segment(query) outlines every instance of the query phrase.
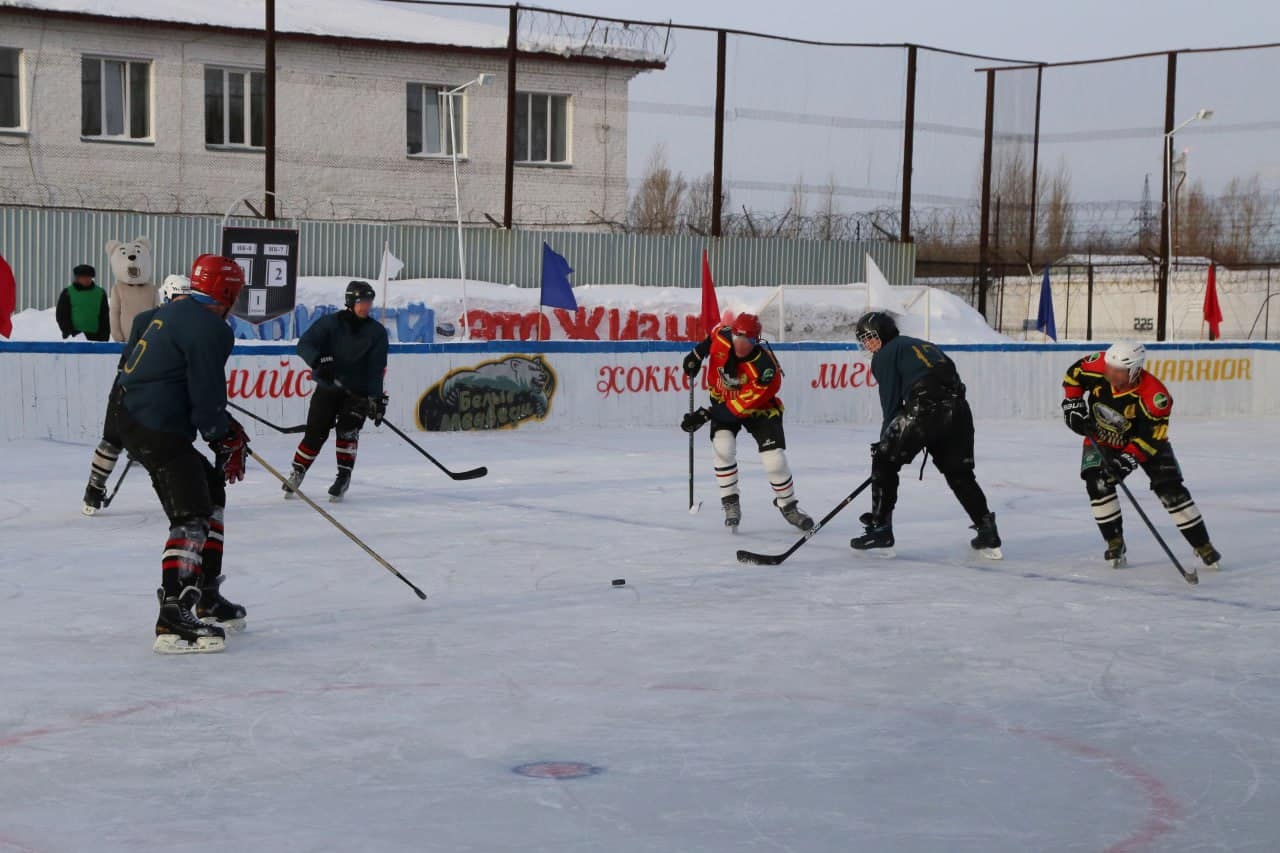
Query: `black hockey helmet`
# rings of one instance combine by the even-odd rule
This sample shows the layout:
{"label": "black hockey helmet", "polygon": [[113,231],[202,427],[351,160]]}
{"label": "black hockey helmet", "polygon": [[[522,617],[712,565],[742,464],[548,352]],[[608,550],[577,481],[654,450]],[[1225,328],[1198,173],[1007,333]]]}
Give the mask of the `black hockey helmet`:
{"label": "black hockey helmet", "polygon": [[375,298],[375,291],[368,282],[360,280],[354,280],[349,282],[345,292],[345,308],[352,309],[357,302],[372,302]]}
{"label": "black hockey helmet", "polygon": [[892,316],[886,312],[880,311],[872,311],[863,315],[856,323],[855,336],[860,345],[865,346],[867,341],[871,339],[879,339],[882,344],[887,343],[899,334],[899,330]]}

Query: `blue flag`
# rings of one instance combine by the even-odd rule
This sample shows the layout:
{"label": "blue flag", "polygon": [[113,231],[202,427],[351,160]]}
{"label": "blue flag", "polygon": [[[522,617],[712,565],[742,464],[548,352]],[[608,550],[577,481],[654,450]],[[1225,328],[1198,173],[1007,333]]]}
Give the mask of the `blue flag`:
{"label": "blue flag", "polygon": [[1050,266],[1046,265],[1043,276],[1038,311],[1036,328],[1051,339],[1056,341],[1056,328],[1049,271]]}
{"label": "blue flag", "polygon": [[578,308],[569,277],[573,270],[564,257],[560,255],[544,242],[543,247],[541,282],[541,305],[571,310]]}

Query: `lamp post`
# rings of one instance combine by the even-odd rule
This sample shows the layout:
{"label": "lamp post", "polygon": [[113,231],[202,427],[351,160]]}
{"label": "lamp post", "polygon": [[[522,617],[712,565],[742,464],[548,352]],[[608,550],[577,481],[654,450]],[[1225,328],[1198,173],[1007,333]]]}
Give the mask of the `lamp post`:
{"label": "lamp post", "polygon": [[457,228],[457,237],[462,293],[463,312],[462,317],[462,340],[469,340],[468,308],[466,290],[466,267],[460,199],[460,191],[458,167],[458,145],[454,101],[455,97],[461,94],[469,87],[487,85],[492,79],[492,74],[482,73],[475,78],[455,88],[442,92],[440,96],[447,101],[450,133],[450,142]]}
{"label": "lamp post", "polygon": [[1203,121],[1211,119],[1214,113],[1213,109],[1200,109],[1193,116],[1165,134],[1165,175],[1168,182],[1166,189],[1166,196],[1168,203],[1165,210],[1166,222],[1166,235],[1168,256],[1172,265],[1174,240],[1173,229],[1174,218],[1173,210],[1176,205],[1173,182],[1172,157],[1173,137],[1180,130],[1197,121]]}

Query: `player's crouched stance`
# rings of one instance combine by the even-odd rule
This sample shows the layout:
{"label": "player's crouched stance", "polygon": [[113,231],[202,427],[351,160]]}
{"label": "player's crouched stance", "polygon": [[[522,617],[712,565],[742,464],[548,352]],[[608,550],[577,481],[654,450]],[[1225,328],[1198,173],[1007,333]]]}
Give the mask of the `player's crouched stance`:
{"label": "player's crouched stance", "polygon": [[[191,271],[191,297],[164,305],[154,315],[121,371],[120,433],[126,450],[147,470],[171,525],[162,557],[162,585],[157,591],[160,604],[154,650],[161,653],[214,652],[224,650],[225,629],[243,626],[245,609],[226,600],[219,592],[223,538],[222,507],[225,503],[225,484],[243,479],[249,440],[242,427],[226,413],[225,364],[235,340],[225,319],[245,282],[240,267],[229,259],[207,254],[197,258]],[[212,465],[192,444],[198,429],[216,455]]]}
{"label": "player's crouched stance", "polygon": [[1096,523],[1107,546],[1104,556],[1116,569],[1126,565],[1126,547],[1123,536],[1121,507],[1116,491],[1117,484],[1140,466],[1149,477],[1152,489],[1196,553],[1211,571],[1219,568],[1220,554],[1213,546],[1199,510],[1184,485],[1181,470],[1167,435],[1173,400],[1162,382],[1144,369],[1145,347],[1139,343],[1116,343],[1104,353],[1094,353],[1073,363],[1065,375],[1062,408],[1067,426],[1085,438],[1081,470]]}

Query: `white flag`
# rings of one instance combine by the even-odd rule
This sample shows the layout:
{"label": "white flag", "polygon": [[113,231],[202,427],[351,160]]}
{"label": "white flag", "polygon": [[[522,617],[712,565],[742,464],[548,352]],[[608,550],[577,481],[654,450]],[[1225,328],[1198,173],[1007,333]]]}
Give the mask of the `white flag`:
{"label": "white flag", "polygon": [[384,254],[379,277],[379,281],[385,282],[396,277],[403,270],[404,266],[403,262],[390,253],[389,248],[384,250]]}
{"label": "white flag", "polygon": [[905,313],[906,307],[903,297],[888,281],[869,254],[865,260],[868,289],[868,308],[897,313]]}

